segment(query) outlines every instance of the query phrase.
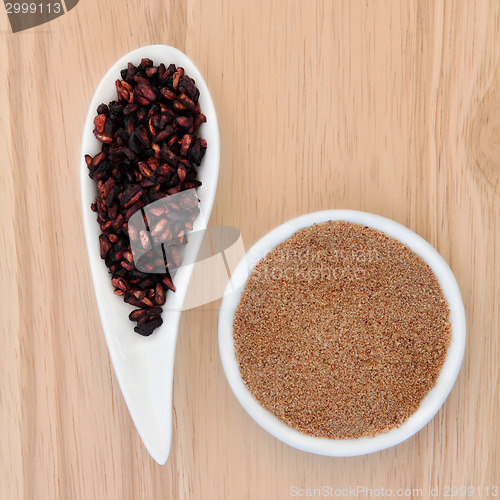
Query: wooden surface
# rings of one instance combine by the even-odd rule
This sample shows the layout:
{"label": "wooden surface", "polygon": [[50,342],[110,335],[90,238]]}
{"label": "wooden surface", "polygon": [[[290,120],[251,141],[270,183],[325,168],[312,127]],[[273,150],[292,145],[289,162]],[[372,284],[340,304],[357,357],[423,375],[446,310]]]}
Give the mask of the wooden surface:
{"label": "wooden surface", "polygon": [[[304,488],[364,486],[392,488],[422,488],[428,498],[428,488],[465,485],[485,488],[500,483],[499,363],[500,347],[500,1],[459,1],[238,1],[82,0],[74,10],[48,24],[12,35],[3,6],[0,10],[1,288],[2,346],[0,350],[0,498],[27,499],[276,499],[289,498],[294,486]],[[218,356],[217,321],[219,301],[182,314],[176,360],[173,443],[167,464],[159,467],[146,452],[130,418],[111,366],[96,306],[83,235],[79,186],[80,144],[84,120],[94,89],[109,66],[127,51],[151,43],[171,44],[186,52],[203,73],[215,101],[221,133],[221,165],[218,189],[211,222],[240,228],[247,248],[273,227],[297,215],[321,209],[350,208],[377,213],[407,225],[434,245],[449,263],[461,287],[467,315],[468,340],[462,372],[446,403],[429,425],[401,445],[366,457],[339,459],[311,455],[285,446],[257,426],[237,403],[226,382]]]}

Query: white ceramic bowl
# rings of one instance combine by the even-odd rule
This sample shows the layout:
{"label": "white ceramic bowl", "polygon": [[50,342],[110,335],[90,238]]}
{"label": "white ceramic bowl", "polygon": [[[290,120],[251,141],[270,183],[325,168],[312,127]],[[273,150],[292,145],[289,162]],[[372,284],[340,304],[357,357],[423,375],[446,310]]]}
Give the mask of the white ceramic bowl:
{"label": "white ceramic bowl", "polygon": [[[443,404],[454,384],[462,362],[465,347],[466,335],[465,313],[458,285],[448,265],[432,246],[411,230],[389,219],[365,212],[342,210],[334,210],[312,213],[290,220],[271,231],[255,244],[237,266],[231,278],[232,283],[227,288],[221,306],[219,318],[219,349],[224,370],[231,388],[240,403],[247,412],[257,423],[274,436],[290,446],[312,453],[331,456],[355,456],[378,451],[400,443],[414,434],[430,421]],[[286,425],[261,406],[248,390],[240,375],[238,363],[235,356],[232,324],[235,311],[240,299],[243,288],[252,269],[268,252],[302,228],[327,221],[346,221],[371,227],[380,231],[408,246],[430,266],[437,278],[449,305],[452,336],[447,355],[436,384],[422,402],[417,411],[413,414],[399,427],[370,438],[346,439],[317,438],[299,432]]]}
{"label": "white ceramic bowl", "polygon": [[[193,265],[187,265],[180,268],[173,279],[177,292],[168,292],[162,315],[163,323],[150,337],[143,337],[134,332],[134,324],[127,318],[133,307],[114,294],[108,269],[100,256],[98,239],[100,232],[95,213],[89,209],[97,193],[96,183],[88,177],[88,169],[84,159],[85,154],[96,155],[103,145],[93,135],[93,122],[98,104],[116,100],[115,80],[121,78],[120,70],[126,68],[128,61],[138,65],[142,58],[151,58],[155,65],[173,63],[184,68],[187,75],[193,78],[200,91],[199,106],[208,119],[195,133],[207,140],[207,151],[198,170],[198,177],[203,183],[197,190],[201,212],[194,224],[193,231],[201,231],[206,228],[214,200],[218,176],[220,151],[219,134],[216,113],[208,88],[196,66],[187,56],[176,48],[164,45],[152,45],[139,48],[123,56],[108,71],[98,86],[90,105],[83,132],[80,170],[83,214],[87,246],[97,302],[110,355],[120,387],[135,425],[146,447],[155,460],[161,464],[165,463],[170,451],[172,419],[172,388],[175,350],[179,320]],[[188,262],[195,262],[201,241],[198,237],[186,245],[184,257]]]}

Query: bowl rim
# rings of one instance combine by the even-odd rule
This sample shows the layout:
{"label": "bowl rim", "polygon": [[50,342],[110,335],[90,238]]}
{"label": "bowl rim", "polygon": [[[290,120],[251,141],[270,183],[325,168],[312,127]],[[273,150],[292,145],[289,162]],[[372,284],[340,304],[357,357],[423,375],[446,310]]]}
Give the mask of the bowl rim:
{"label": "bowl rim", "polygon": [[[400,443],[416,433],[429,422],[440,409],[450,392],[457,378],[464,355],[466,339],[466,329],[465,310],[457,282],[449,266],[433,246],[410,229],[390,219],[367,212],[351,210],[326,210],[299,216],[284,223],[272,230],[255,243],[238,264],[232,274],[230,282],[227,287],[220,308],[218,328],[219,351],[225,375],[234,394],[241,405],[254,421],[279,440],[297,449],[316,454],[342,457],[362,455],[379,451]],[[415,413],[398,427],[371,437],[365,437],[353,439],[341,439],[319,438],[304,434],[288,426],[260,405],[247,388],[241,377],[235,355],[232,323],[235,311],[248,276],[259,260],[280,243],[287,239],[300,229],[328,221],[344,221],[364,225],[378,230],[406,245],[430,266],[438,281],[448,302],[450,312],[451,340],[445,360],[435,385],[426,396]]]}

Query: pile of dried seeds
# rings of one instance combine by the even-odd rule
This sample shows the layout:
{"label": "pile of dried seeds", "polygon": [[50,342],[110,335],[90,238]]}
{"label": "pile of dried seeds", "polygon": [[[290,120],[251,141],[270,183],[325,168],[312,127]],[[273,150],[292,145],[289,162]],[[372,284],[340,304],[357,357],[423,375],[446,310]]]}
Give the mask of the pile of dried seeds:
{"label": "pile of dried seeds", "polygon": [[169,232],[169,240],[178,242],[168,246],[170,254],[164,256],[167,274],[141,272],[136,268],[131,250],[127,223],[133,214],[147,205],[185,190],[193,189],[201,184],[197,179],[197,169],[205,153],[207,145],[205,140],[195,135],[195,130],[207,120],[200,110],[198,90],[193,79],[186,75],[183,69],[172,64],[166,67],[163,63],[155,67],[151,59],[143,59],[138,67],[130,63],[121,73],[122,80],[116,80],[117,101],[99,105],[94,122],[96,138],[103,143],[101,152],[93,157],[85,155],[90,177],[96,181],[99,192],[91,207],[98,215],[97,219],[102,232],[100,236],[100,252],[111,274],[115,293],[137,308],[128,317],[138,323],[134,330],[141,335],[149,335],[162,323],[161,314],[167,289],[175,290],[171,279],[180,264],[178,245],[183,244],[185,230],[190,228],[198,213],[197,200],[187,196],[182,206],[166,202],[163,208],[154,207],[159,217],[154,226]]}
{"label": "pile of dried seeds", "polygon": [[372,436],[400,425],[415,411],[436,381],[445,358],[451,337],[448,304],[435,276],[427,264],[404,245],[376,230],[347,222],[328,222],[300,230],[262,259],[252,272],[247,282],[234,318],[235,349],[241,375],[248,388],[261,405],[289,426],[312,436],[334,438],[352,438]]}

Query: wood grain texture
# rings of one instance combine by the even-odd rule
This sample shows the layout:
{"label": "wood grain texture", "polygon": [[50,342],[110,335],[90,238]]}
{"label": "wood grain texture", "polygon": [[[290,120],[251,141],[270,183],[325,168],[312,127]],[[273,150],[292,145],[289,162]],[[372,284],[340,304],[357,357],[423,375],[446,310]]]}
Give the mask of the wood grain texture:
{"label": "wood grain texture", "polygon": [[[1,286],[2,348],[0,352],[0,497],[7,499],[194,499],[289,499],[291,486],[309,488],[357,486],[424,489],[454,485],[492,486],[500,483],[499,355],[500,346],[500,1],[240,1],[81,0],[77,7],[52,23],[12,35],[4,9],[0,6],[1,251]],[[239,227],[247,248],[276,225],[308,211],[339,208],[367,210],[402,222],[432,243],[449,263],[461,287],[467,315],[468,339],[464,362],[458,381],[442,409],[421,432],[394,448],[363,457],[339,459],[311,455],[285,446],[257,426],[238,404],[227,385],[217,353],[217,302],[183,313],[175,361],[173,445],[167,464],[161,468],[149,457],[136,432],[114,376],[96,306],[84,241],[79,190],[80,143],[84,120],[94,89],[109,66],[127,51],[151,43],[168,43],[188,53],[205,77],[217,109],[221,135],[221,171],[211,223]]]}

